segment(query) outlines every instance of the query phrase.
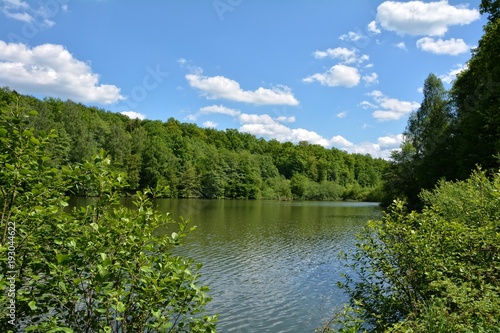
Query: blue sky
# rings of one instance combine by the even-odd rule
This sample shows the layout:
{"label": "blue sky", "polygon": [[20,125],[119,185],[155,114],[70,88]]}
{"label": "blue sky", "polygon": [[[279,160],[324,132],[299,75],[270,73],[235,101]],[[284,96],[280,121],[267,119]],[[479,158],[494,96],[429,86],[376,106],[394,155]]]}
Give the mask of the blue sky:
{"label": "blue sky", "polygon": [[420,89],[429,72],[441,77],[447,88],[470,57],[470,49],[477,45],[485,20],[478,12],[479,1],[384,1],[374,0],[330,1],[212,0],[169,1],[95,0],[0,0],[0,85],[42,98],[46,96],[68,99],[136,117],[164,121],[171,117],[179,120],[217,129],[235,128],[264,138],[297,143],[303,140],[352,152],[387,158],[391,150],[399,147],[409,114],[418,109],[423,97]]}

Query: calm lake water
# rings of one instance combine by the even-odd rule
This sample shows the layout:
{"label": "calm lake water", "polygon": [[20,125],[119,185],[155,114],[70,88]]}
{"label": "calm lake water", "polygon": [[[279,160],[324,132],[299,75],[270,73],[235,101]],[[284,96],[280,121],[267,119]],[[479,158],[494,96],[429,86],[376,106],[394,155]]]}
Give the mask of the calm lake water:
{"label": "calm lake water", "polygon": [[347,301],[346,297],[336,285],[345,269],[337,256],[340,251],[348,252],[353,250],[356,235],[368,220],[381,218],[381,211],[377,204],[344,202],[287,202],[269,201],[165,199],[157,201],[158,209],[164,212],[171,212],[174,217],[183,216],[188,218],[199,228],[187,237],[182,253],[203,264],[201,282],[209,286],[212,299],[207,308],[209,314],[219,313],[218,332],[240,332],[245,333],[312,332],[330,319],[334,310]]}

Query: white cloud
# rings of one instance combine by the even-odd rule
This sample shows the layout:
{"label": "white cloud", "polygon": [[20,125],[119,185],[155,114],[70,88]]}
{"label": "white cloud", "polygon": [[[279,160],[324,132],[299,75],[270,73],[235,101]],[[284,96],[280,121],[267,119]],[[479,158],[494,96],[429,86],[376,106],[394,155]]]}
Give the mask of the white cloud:
{"label": "white cloud", "polygon": [[222,105],[210,105],[212,106],[208,106],[200,108],[196,113],[188,115],[186,119],[190,121],[196,121],[201,115],[218,114],[226,115],[230,116],[234,118],[239,116],[241,113],[241,111],[234,109],[229,108]]}
{"label": "white cloud", "polygon": [[376,142],[364,142],[345,147],[345,150],[349,152],[349,153],[368,154],[376,158],[380,158],[389,159],[393,150],[399,149],[401,143],[403,139],[403,134],[397,135],[390,135],[378,138]]}
{"label": "white cloud", "polygon": [[312,144],[318,144],[327,147],[331,147],[334,143],[333,138],[329,140],[323,137],[316,132],[307,130],[302,128],[293,129],[277,122],[269,122],[265,121],[260,123],[259,122],[245,123],[241,126],[239,130],[253,135],[266,137],[270,139],[275,139],[281,142],[290,142],[297,143],[301,141],[306,141]]}
{"label": "white cloud", "polygon": [[5,8],[14,9],[25,9],[25,10],[30,8],[29,4],[27,2],[20,0],[3,0],[3,5]]}
{"label": "white cloud", "polygon": [[275,120],[279,122],[284,122],[291,123],[295,122],[295,116],[285,117],[287,116],[281,116],[275,119]]}
{"label": "white cloud", "polygon": [[435,1],[437,2],[410,1],[406,2],[386,1],[378,6],[376,18],[381,27],[389,31],[393,31],[399,34],[421,35],[434,36],[443,36],[447,31],[449,26],[456,25],[465,25],[479,19],[480,15],[478,9],[469,9],[462,6],[453,6],[449,4],[447,0]]}
{"label": "white cloud", "polygon": [[374,118],[380,121],[399,120],[404,116],[416,110],[420,107],[420,103],[414,102],[403,101],[385,96],[381,91],[375,90],[368,94],[368,95],[372,97],[375,104],[365,101],[364,100],[361,104],[364,108],[368,107],[372,107],[376,109],[372,114]]}
{"label": "white cloud", "polygon": [[120,88],[113,85],[99,84],[99,75],[94,73],[88,64],[74,58],[63,46],[54,44],[45,44],[30,48],[24,44],[6,43],[0,40],[0,83],[22,92],[42,94],[62,98],[68,98],[76,101],[83,102],[109,104],[114,103],[125,98],[120,93]]}
{"label": "white cloud", "polygon": [[270,125],[274,125],[278,123],[272,118],[272,117],[267,114],[260,115],[256,114],[248,114],[242,113],[239,117],[240,122],[246,124],[257,124]]}
{"label": "white cloud", "polygon": [[0,10],[6,17],[26,23],[31,24],[36,24],[37,27],[48,28],[54,26],[55,22],[50,19],[57,14],[60,10],[67,11],[67,5],[62,5],[56,1],[52,2],[51,5],[40,2],[38,7],[31,6],[27,1],[15,0],[4,0],[0,2]]}
{"label": "white cloud", "polygon": [[147,117],[145,115],[134,111],[122,111],[120,113],[132,119],[138,119],[143,120]]}
{"label": "white cloud", "polygon": [[317,73],[303,79],[304,82],[309,83],[316,81],[321,83],[322,85],[332,87],[338,86],[353,87],[358,85],[360,81],[361,77],[357,69],[356,68],[340,64],[338,64],[331,67],[327,72],[321,73]]}
{"label": "white cloud", "polygon": [[378,74],[374,72],[370,73],[372,74],[364,75],[362,78],[366,85],[368,86],[376,84],[378,84]]}
{"label": "white cloud", "polygon": [[185,76],[191,87],[198,89],[209,99],[223,99],[259,105],[290,105],[295,106],[300,103],[294,96],[290,88],[283,86],[278,86],[271,89],[260,87],[254,91],[250,91],[241,89],[240,84],[234,80],[221,76],[208,77],[200,74],[202,73],[192,73]]}
{"label": "white cloud", "polygon": [[177,61],[180,66],[183,67],[187,62],[188,61],[184,58],[179,58]]}
{"label": "white cloud", "polygon": [[213,106],[208,106],[200,108],[199,113],[202,114],[223,114],[235,117],[241,114],[241,111],[234,109],[228,108],[224,106],[220,105],[211,105]]}
{"label": "white cloud", "polygon": [[347,116],[347,112],[343,111],[345,112],[341,112],[335,115],[339,118],[345,118]]}
{"label": "white cloud", "polygon": [[330,140],[331,145],[334,145],[338,147],[344,147],[342,148],[353,147],[354,145],[354,144],[343,137],[339,135],[332,137]]}
{"label": "white cloud", "polygon": [[455,80],[457,75],[467,68],[467,66],[465,65],[460,64],[456,66],[456,67],[446,74],[440,75],[439,77],[442,81],[447,83],[450,84]]}
{"label": "white cloud", "polygon": [[374,34],[380,34],[381,32],[380,27],[379,29],[376,21],[371,21],[368,25],[368,31],[369,31]]}
{"label": "white cloud", "polygon": [[[334,136],[329,139],[313,131],[302,128],[290,128],[281,122],[295,122],[295,117],[288,117],[282,116],[274,118],[267,114],[249,114],[234,110],[218,105],[214,105],[200,109],[195,118],[203,112],[205,114],[221,114],[229,116],[238,121],[241,125],[239,131],[266,138],[267,139],[275,139],[281,142],[291,142],[296,144],[302,141],[306,141],[312,144],[317,144],[327,148],[334,147],[353,153],[371,154],[374,157],[389,158],[391,150],[399,145],[398,136],[388,136],[379,138],[376,143],[370,143],[366,142],[359,144],[354,144],[342,136],[338,135]],[[215,128],[217,124],[211,121],[205,121],[202,126]],[[342,112],[336,116],[340,117],[345,116],[346,112]]]}
{"label": "white cloud", "polygon": [[377,143],[381,148],[390,148],[394,149],[399,147],[403,141],[404,137],[402,133],[397,135],[392,135],[381,137],[378,138]]}
{"label": "white cloud", "polygon": [[463,39],[458,39],[452,38],[448,40],[429,38],[431,37],[426,37],[419,39],[416,43],[417,47],[424,51],[436,54],[443,55],[441,54],[450,55],[458,55],[469,51],[470,47],[465,43]]}
{"label": "white cloud", "polygon": [[378,106],[374,104],[367,101],[362,101],[359,105],[364,109],[375,108]]}
{"label": "white cloud", "polygon": [[399,42],[401,43],[395,44],[395,48],[396,47],[405,51],[407,51],[407,48],[404,42]]}
{"label": "white cloud", "polygon": [[344,34],[339,37],[340,40],[347,41],[358,41],[364,38],[365,36],[362,34],[357,32],[351,31],[350,31],[346,34]]}
{"label": "white cloud", "polygon": [[210,121],[205,121],[202,125],[204,126],[202,127],[211,128],[216,128],[218,124],[214,122]]}
{"label": "white cloud", "polygon": [[314,132],[303,129],[292,129],[284,125],[266,114],[262,115],[252,114],[241,114],[238,119],[242,125],[240,131],[260,136],[277,139],[279,141],[283,142],[288,141],[296,143],[300,141],[307,141],[311,143],[319,143],[327,144],[326,140],[316,133]]}
{"label": "white cloud", "polygon": [[313,53],[313,56],[318,59],[329,57],[334,59],[338,59],[343,64],[359,64],[370,59],[368,55],[359,55],[358,50],[354,48],[350,49],[342,47],[338,47],[333,49],[330,48],[325,51],[320,51],[318,50]]}

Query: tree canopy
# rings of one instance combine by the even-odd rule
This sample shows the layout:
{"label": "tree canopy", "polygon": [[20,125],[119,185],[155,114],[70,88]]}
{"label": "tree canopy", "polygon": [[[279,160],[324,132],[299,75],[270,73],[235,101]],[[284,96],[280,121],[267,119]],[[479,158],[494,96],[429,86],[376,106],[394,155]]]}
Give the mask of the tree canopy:
{"label": "tree canopy", "polygon": [[[266,140],[232,129],[223,131],[200,127],[171,118],[166,121],[131,119],[123,115],[72,102],[49,98],[42,100],[29,96],[19,95],[4,87],[0,92],[0,103],[8,104],[17,95],[22,106],[37,110],[38,115],[29,120],[36,131],[55,129],[58,136],[49,148],[54,154],[53,165],[68,163],[79,163],[94,156],[100,149],[105,149],[113,161],[113,169],[127,173],[129,193],[155,186],[168,186],[169,190],[165,195],[169,197],[198,198],[236,198],[253,199],[258,198],[281,199],[334,199],[379,200],[383,174],[387,161],[360,154],[349,154],[334,148],[328,149],[305,141],[295,145],[289,142],[281,143],[276,140]],[[307,191],[293,192],[290,181],[296,174],[305,177]]]}

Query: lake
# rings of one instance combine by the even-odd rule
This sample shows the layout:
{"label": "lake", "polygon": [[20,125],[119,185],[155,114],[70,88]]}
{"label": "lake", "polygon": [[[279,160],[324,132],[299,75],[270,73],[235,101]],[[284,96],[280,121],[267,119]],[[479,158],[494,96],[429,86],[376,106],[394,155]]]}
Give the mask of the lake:
{"label": "lake", "polygon": [[346,302],[347,298],[336,285],[345,269],[338,258],[338,253],[353,251],[356,235],[368,220],[381,218],[381,211],[376,203],[334,202],[239,200],[163,199],[155,201],[159,210],[172,213],[175,218],[182,216],[187,217],[198,228],[187,237],[181,253],[203,263],[201,283],[208,285],[212,299],[207,308],[209,314],[219,313],[218,332],[264,333],[293,332],[313,332],[331,318],[332,312]]}

